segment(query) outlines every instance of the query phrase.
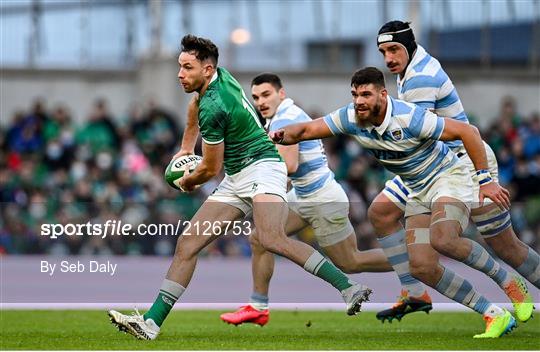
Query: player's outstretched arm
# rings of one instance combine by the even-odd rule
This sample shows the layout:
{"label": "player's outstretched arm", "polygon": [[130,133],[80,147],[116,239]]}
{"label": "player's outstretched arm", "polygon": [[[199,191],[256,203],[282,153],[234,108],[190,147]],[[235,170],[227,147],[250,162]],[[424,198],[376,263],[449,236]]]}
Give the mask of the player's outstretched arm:
{"label": "player's outstretched arm", "polygon": [[333,134],[326,123],[321,117],[312,121],[308,122],[291,125],[285,127],[269,133],[269,136],[275,143],[285,145],[292,145],[304,140],[309,140],[325,138],[333,136]]}
{"label": "player's outstretched arm", "polygon": [[179,152],[176,153],[173,157],[173,159],[180,157],[180,156],[194,154],[194,151],[198,136],[199,132],[198,119],[198,96],[194,94],[188,105],[186,127],[183,134],[181,147]]}
{"label": "player's outstretched arm", "polygon": [[203,184],[218,174],[222,168],[224,157],[224,142],[217,144],[211,144],[203,143],[203,159],[199,165],[195,169],[192,173],[185,172],[184,176],[180,179],[179,183],[182,189],[186,192],[191,192],[199,185]]}
{"label": "player's outstretched arm", "polygon": [[488,170],[488,164],[484,145],[480,134],[478,130],[475,126],[447,118],[445,118],[445,125],[439,140],[444,141],[461,140],[467,152],[477,171],[478,181],[480,184],[479,202],[482,204],[485,197],[492,199],[499,207],[509,209],[510,205],[509,192],[493,181]]}

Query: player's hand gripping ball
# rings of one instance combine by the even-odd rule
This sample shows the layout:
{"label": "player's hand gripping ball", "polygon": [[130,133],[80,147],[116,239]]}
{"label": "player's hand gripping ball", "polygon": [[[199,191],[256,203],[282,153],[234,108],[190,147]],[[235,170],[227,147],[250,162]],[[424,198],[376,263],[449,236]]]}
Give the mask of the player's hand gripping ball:
{"label": "player's hand gripping ball", "polygon": [[175,189],[183,191],[179,186],[178,182],[183,176],[187,167],[190,173],[201,163],[203,157],[196,155],[185,155],[172,160],[167,167],[165,173],[165,179],[168,184]]}

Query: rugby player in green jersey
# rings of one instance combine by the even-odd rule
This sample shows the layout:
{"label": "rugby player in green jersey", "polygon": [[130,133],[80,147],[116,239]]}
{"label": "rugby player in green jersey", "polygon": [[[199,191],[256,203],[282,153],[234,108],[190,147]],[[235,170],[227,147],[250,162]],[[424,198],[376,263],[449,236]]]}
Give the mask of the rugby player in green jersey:
{"label": "rugby player in green jersey", "polygon": [[[113,310],[109,311],[110,320],[122,331],[127,332],[140,339],[155,339],[165,318],[187,287],[195,269],[198,253],[227,229],[231,223],[243,217],[252,210],[259,243],[267,250],[287,258],[329,283],[340,291],[347,306],[347,314],[354,315],[360,310],[362,302],[367,301],[372,290],[348,279],[348,277],[309,245],[286,236],[284,227],[288,212],[286,191],[287,169],[276,148],[261,125],[254,109],[247,99],[240,85],[228,71],[217,66],[219,49],[209,40],[188,34],[182,40],[182,49],[178,59],[179,67],[178,78],[186,93],[198,93],[199,98],[190,104],[187,130],[184,135],[181,151],[175,156],[192,153],[198,131],[203,137],[203,159],[192,173],[186,173],[179,182],[182,189],[189,192],[217,175],[224,165],[225,178],[203,204],[191,220],[178,241],[172,262],[154,303],[148,312],[141,316],[137,311],[131,315],[125,315]],[[212,224],[212,236],[204,235],[203,221]],[[193,123],[195,118],[199,124]]]}

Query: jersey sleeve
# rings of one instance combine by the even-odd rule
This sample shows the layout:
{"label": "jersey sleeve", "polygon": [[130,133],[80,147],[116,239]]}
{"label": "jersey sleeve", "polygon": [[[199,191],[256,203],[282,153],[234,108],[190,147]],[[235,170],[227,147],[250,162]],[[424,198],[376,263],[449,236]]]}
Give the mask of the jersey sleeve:
{"label": "jersey sleeve", "polygon": [[352,133],[352,128],[350,120],[349,122],[350,105],[347,105],[323,117],[323,120],[327,125],[331,131],[334,135],[347,134]]}
{"label": "jersey sleeve", "polygon": [[418,106],[416,106],[409,125],[409,130],[415,138],[424,139],[431,139],[438,140],[442,134],[445,125],[444,118],[440,117],[433,113],[428,110]]}
{"label": "jersey sleeve", "polygon": [[207,144],[218,144],[224,141],[225,133],[225,127],[227,118],[227,114],[223,110],[214,108],[210,106],[201,106],[199,112],[199,124],[200,130],[202,137],[203,142]]}
{"label": "jersey sleeve", "polygon": [[441,72],[434,76],[424,75],[420,75],[410,78],[404,84],[401,99],[411,103],[413,103],[427,109],[434,109],[437,101],[440,95],[441,88],[446,80],[442,72]]}

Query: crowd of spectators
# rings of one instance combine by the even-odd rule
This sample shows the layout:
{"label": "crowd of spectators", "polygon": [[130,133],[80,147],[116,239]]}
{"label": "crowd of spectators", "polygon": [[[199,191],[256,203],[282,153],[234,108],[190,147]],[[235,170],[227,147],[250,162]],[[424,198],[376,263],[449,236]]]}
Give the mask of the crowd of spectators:
{"label": "crowd of spectators", "polygon": [[[82,123],[75,123],[67,106],[58,105],[49,110],[44,101],[36,100],[28,111],[18,111],[0,131],[0,253],[15,254],[128,254],[169,255],[173,252],[177,236],[108,236],[103,239],[99,236],[64,236],[54,239],[41,235],[41,224],[67,224],[104,223],[108,220],[132,224],[177,224],[179,220],[188,220],[218,183],[218,179],[213,180],[194,193],[184,194],[168,186],[163,179],[163,171],[178,147],[182,130],[178,117],[151,102],[145,106],[133,105],[125,117],[111,115],[104,100],[96,100],[91,113]],[[500,182],[511,190],[513,201],[512,216],[515,230],[525,242],[537,248],[540,244],[540,115],[536,111],[527,116],[519,116],[512,97],[506,97],[501,103],[500,113],[482,135],[495,151],[499,162]],[[366,216],[367,207],[391,176],[350,138],[325,140],[329,164],[346,190],[351,202],[351,219],[355,227],[361,250],[377,247],[375,236]],[[246,256],[250,254],[247,236],[223,236],[206,249],[205,255]],[[298,235],[307,241],[313,241],[312,232],[304,231]]]}

